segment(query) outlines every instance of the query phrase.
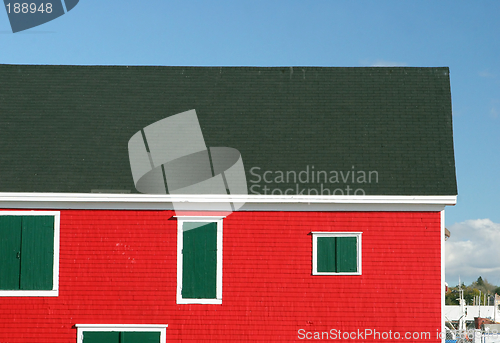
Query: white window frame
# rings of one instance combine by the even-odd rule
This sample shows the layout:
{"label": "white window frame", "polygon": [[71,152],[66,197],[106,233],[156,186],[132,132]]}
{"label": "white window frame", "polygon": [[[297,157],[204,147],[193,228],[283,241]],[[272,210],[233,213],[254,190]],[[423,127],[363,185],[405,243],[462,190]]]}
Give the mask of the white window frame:
{"label": "white window frame", "polygon": [[0,297],[58,297],[59,275],[59,263],[60,241],[60,211],[0,211],[0,216],[52,216],[54,219],[54,249],[53,272],[53,286],[52,290],[0,290]]}
{"label": "white window frame", "polygon": [[77,343],[83,343],[83,333],[86,332],[160,332],[160,343],[166,343],[166,330],[168,326],[167,324],[163,325],[149,324],[74,324],[77,329]]}
{"label": "white window frame", "polygon": [[[178,228],[177,261],[177,296],[176,298],[177,304],[222,304],[222,274],[223,270],[222,265],[223,261],[222,244],[223,220],[224,216],[176,216]],[[183,224],[186,222],[215,222],[217,225],[217,260],[216,273],[217,271],[216,280],[216,299],[199,299],[183,298],[182,296],[183,264],[182,250],[183,248]]]}
{"label": "white window frame", "polygon": [[[313,243],[312,260],[312,274],[315,275],[362,275],[362,232],[311,232],[312,236]],[[319,237],[357,237],[357,272],[342,272],[338,273],[334,272],[317,272],[317,241]]]}

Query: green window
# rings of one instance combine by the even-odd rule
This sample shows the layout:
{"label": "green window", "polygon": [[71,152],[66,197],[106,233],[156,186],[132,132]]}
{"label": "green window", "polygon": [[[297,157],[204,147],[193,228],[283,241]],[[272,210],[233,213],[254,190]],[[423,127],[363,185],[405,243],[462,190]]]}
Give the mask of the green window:
{"label": "green window", "polygon": [[178,241],[179,245],[178,266],[178,278],[177,303],[221,304],[222,299],[222,219],[211,220],[210,216],[202,219],[193,220],[179,219],[178,226]]}
{"label": "green window", "polygon": [[54,216],[44,215],[45,216],[27,215],[6,215],[0,217],[0,290],[52,290],[54,287],[53,281],[54,265]]}
{"label": "green window", "polygon": [[360,239],[362,234],[358,233],[313,233],[313,274],[321,275],[338,274],[360,274],[361,258]]}
{"label": "green window", "polygon": [[83,343],[160,343],[160,332],[136,332],[132,331],[116,332],[94,331],[84,331],[83,334]]}
{"label": "green window", "polygon": [[183,260],[182,297],[193,299],[216,299],[216,293],[217,255],[217,223],[201,222],[185,222],[183,225],[183,247],[182,256]]}

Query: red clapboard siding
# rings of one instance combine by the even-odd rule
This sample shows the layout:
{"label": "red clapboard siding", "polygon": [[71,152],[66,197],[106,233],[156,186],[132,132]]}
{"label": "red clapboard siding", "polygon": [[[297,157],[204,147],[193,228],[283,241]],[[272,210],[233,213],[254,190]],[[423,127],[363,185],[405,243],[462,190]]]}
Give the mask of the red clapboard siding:
{"label": "red clapboard siding", "polygon": [[[58,297],[0,297],[0,342],[76,342],[75,324],[167,324],[167,342],[279,342],[301,341],[298,332],[324,332],[332,329],[349,332],[368,329],[380,332],[429,332],[432,339],[428,342],[438,342],[436,335],[441,326],[441,291],[440,212],[238,212],[230,214],[223,223],[223,305],[176,305],[177,261],[177,224],[172,211],[134,211],[62,210],[61,215],[60,238],[60,280]],[[362,276],[312,276],[312,231],[362,231]],[[373,337],[364,337],[355,341],[372,342]],[[399,340],[383,339],[388,342]]]}

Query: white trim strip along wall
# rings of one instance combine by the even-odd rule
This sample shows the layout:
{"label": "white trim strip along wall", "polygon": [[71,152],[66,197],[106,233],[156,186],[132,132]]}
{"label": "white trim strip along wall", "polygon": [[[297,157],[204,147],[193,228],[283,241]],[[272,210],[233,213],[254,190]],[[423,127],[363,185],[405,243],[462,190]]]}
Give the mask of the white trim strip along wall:
{"label": "white trim strip along wall", "polygon": [[60,211],[0,211],[0,216],[54,216],[54,249],[53,272],[53,290],[0,290],[0,297],[56,297],[58,296],[59,274],[59,263],[60,241]]}
{"label": "white trim strip along wall", "polygon": [[179,204],[184,203],[189,204],[188,208],[192,210],[193,204],[199,203],[201,208],[205,203],[221,204],[221,210],[225,209],[228,202],[244,202],[245,204],[239,211],[272,210],[307,211],[440,211],[447,205],[456,205],[457,196],[348,196],[284,195],[167,195],[132,194],[73,193],[0,193],[0,208],[11,208],[80,209],[132,209],[173,210],[172,202]]}
{"label": "white trim strip along wall", "polygon": [[117,332],[115,331],[124,332],[128,331],[131,332],[160,332],[160,343],[166,343],[166,329],[169,325],[141,324],[74,324],[77,329],[77,343],[83,343],[83,334],[85,331],[96,332]]}
{"label": "white trim strip along wall", "polygon": [[[176,216],[178,224],[177,261],[177,293],[176,300],[177,304],[222,304],[222,276],[223,270],[222,266],[223,260],[223,253],[222,255],[223,244],[222,236],[223,230],[223,216]],[[183,222],[213,222],[217,223],[217,259],[216,292],[216,299],[187,299],[182,297],[182,286],[183,274],[182,276],[183,267],[182,262],[183,258],[182,254],[183,244]]]}
{"label": "white trim strip along wall", "polygon": [[445,286],[445,212],[443,209],[441,212],[441,228],[440,232],[441,238],[440,237],[441,255],[441,313],[441,332],[442,336],[441,339],[442,343],[445,343],[446,338],[445,327],[445,291],[446,293]]}

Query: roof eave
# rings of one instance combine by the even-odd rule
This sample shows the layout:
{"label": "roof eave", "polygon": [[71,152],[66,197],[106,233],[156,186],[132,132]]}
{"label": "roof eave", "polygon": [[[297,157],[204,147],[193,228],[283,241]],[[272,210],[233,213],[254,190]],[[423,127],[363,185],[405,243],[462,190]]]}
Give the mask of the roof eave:
{"label": "roof eave", "polygon": [[172,203],[176,203],[176,209],[185,204],[190,211],[198,204],[204,209],[204,204],[210,204],[217,208],[217,204],[240,203],[245,203],[241,211],[265,210],[318,211],[330,211],[351,210],[355,211],[412,210],[423,210],[436,211],[456,204],[458,196],[452,195],[415,196],[409,195],[380,195],[360,196],[348,195],[344,196],[298,195],[215,195],[211,194],[189,195],[115,194],[90,193],[0,193],[0,207],[5,208],[95,209],[166,210],[174,210]]}

